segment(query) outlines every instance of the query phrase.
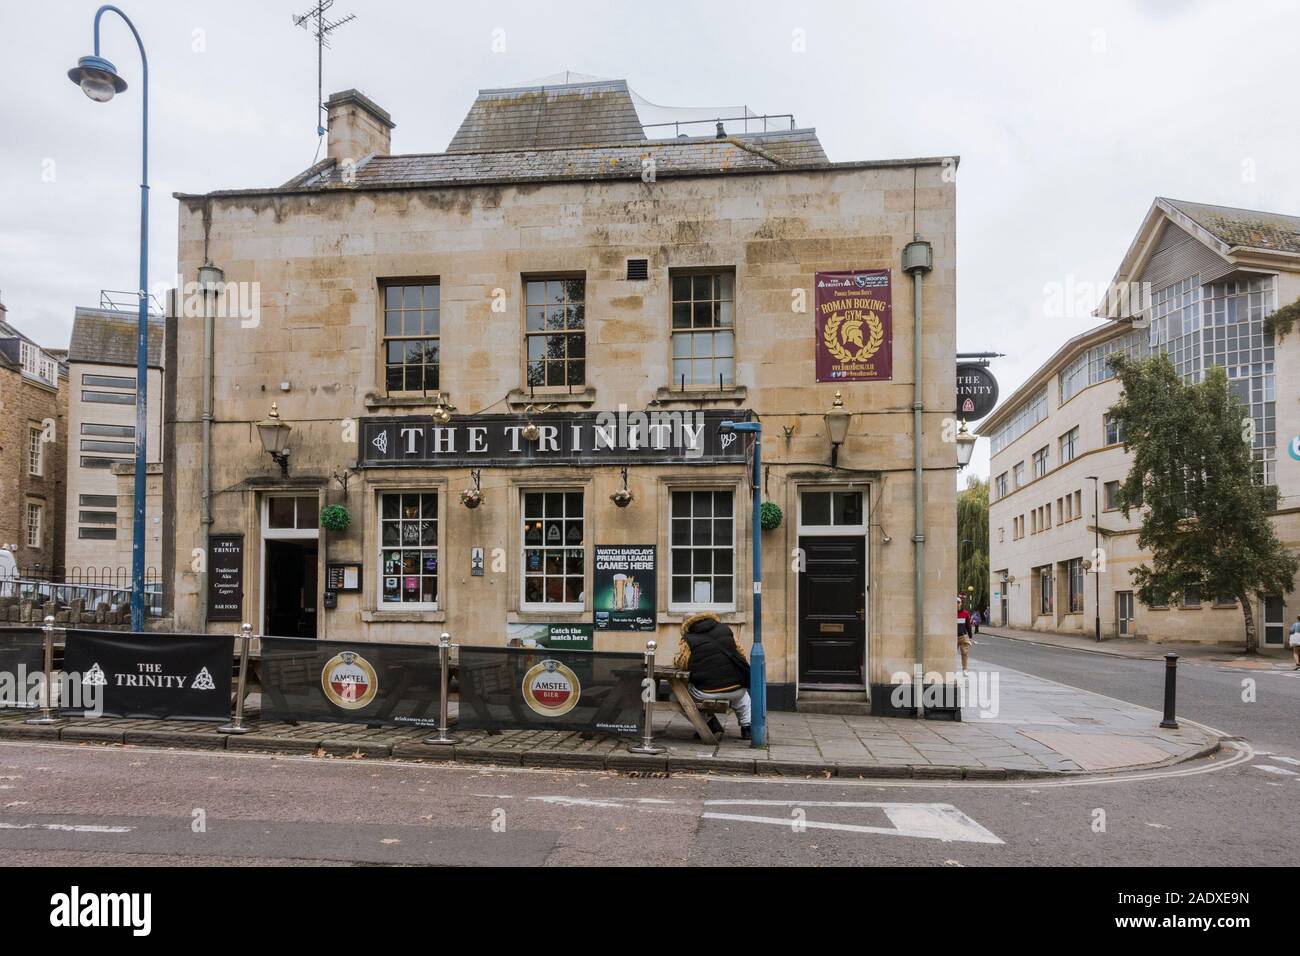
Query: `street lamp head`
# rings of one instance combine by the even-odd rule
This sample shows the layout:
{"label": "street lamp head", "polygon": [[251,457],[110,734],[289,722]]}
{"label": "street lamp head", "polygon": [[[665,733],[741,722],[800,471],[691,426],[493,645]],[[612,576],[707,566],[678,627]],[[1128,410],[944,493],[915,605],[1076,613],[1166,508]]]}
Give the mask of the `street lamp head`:
{"label": "street lamp head", "polygon": [[966,422],[962,419],[960,428],[955,438],[957,453],[957,460],[959,468],[963,468],[970,463],[977,437],[968,431]]}
{"label": "street lamp head", "polygon": [[115,95],[126,90],[127,83],[117,72],[113,64],[104,58],[94,55],[81,57],[76,67],[68,71],[69,79],[80,87],[87,97],[96,102],[108,102]]}

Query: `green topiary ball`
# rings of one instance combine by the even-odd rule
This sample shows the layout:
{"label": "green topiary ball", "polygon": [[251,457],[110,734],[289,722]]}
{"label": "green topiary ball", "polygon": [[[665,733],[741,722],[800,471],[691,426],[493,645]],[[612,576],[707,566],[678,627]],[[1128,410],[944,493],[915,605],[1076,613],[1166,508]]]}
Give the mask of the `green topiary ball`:
{"label": "green topiary ball", "polygon": [[772,502],[768,501],[762,503],[760,510],[760,523],[763,530],[773,530],[779,527],[782,521],[783,513],[779,506]]}
{"label": "green topiary ball", "polygon": [[347,530],[351,522],[351,516],[345,505],[328,505],[320,511],[320,525],[327,530],[331,531],[340,532]]}

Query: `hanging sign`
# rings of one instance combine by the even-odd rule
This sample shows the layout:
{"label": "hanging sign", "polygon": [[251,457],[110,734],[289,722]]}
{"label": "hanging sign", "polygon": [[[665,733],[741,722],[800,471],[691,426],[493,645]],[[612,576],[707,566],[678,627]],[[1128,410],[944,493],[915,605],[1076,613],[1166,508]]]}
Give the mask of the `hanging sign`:
{"label": "hanging sign", "polygon": [[986,367],[976,364],[959,364],[956,369],[957,396],[956,417],[961,420],[972,422],[983,418],[989,414],[996,405],[999,393],[997,380]]}
{"label": "hanging sign", "polygon": [[815,326],[816,382],[868,381],[887,381],[892,379],[892,306],[890,269],[835,272],[819,272],[815,274]]}

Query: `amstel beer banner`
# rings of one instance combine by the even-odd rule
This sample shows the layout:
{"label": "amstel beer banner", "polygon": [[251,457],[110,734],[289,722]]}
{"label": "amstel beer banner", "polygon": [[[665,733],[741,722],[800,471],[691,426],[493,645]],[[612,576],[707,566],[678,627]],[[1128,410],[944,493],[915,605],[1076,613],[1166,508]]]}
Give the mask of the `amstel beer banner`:
{"label": "amstel beer banner", "polygon": [[838,272],[820,272],[815,274],[816,381],[821,382],[864,381],[884,381],[892,379],[892,306],[890,269]]}
{"label": "amstel beer banner", "polygon": [[44,636],[42,631],[31,629],[0,629],[0,708],[30,708],[40,706],[44,661]]}
{"label": "amstel beer banner", "polygon": [[71,694],[62,712],[84,714],[88,702],[94,701],[104,716],[209,720],[228,720],[230,716],[234,637],[229,635],[199,635],[160,633],[127,633],[68,630],[66,638],[63,669],[66,682],[77,681],[80,692]]}
{"label": "amstel beer banner", "polygon": [[458,729],[546,729],[597,733],[606,735],[635,737],[641,735],[645,716],[641,685],[645,676],[644,654],[629,652],[566,651],[550,648],[461,647],[459,653],[459,706]]}
{"label": "amstel beer banner", "polygon": [[304,638],[262,637],[259,672],[262,688],[262,716],[263,720],[345,722],[433,727],[438,724],[440,687],[439,647],[431,644],[402,644],[367,642],[350,642]]}

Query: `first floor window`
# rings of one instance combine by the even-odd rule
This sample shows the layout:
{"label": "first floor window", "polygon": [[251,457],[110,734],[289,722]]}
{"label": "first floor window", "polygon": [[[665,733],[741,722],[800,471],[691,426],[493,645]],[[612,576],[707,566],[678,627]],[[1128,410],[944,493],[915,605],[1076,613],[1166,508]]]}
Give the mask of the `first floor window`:
{"label": "first floor window", "polygon": [[385,358],[385,384],[388,392],[415,391],[435,391],[439,389],[440,339],[440,287],[436,284],[389,285],[384,288],[384,310],[383,343]]}
{"label": "first floor window", "polygon": [[1082,558],[1071,559],[1067,564],[1067,575],[1069,586],[1069,613],[1082,613],[1084,606],[1084,572]]}
{"label": "first floor window", "polygon": [[585,278],[532,278],[525,281],[526,315],[527,382],[530,387],[583,385],[585,381]]}
{"label": "first floor window", "polygon": [[1104,484],[1104,507],[1108,510],[1115,510],[1119,508],[1119,503],[1118,498],[1120,486],[1120,481],[1109,481]]}
{"label": "first floor window", "polygon": [[28,474],[34,476],[43,476],[43,428],[35,426],[29,426],[28,462]]}
{"label": "first floor window", "polygon": [[1047,473],[1049,462],[1049,450],[1046,445],[1033,454],[1032,458],[1033,470],[1033,477],[1038,478],[1042,477]]}
{"label": "first floor window", "polygon": [[581,609],[585,599],[585,537],[583,491],[523,491],[522,524],[523,572],[523,600],[525,605],[568,605]]}
{"label": "first floor window", "polygon": [[438,497],[436,492],[403,492],[380,495],[381,575],[381,603],[392,605],[438,606]]}
{"label": "first floor window", "polygon": [[734,524],[732,491],[679,491],[671,492],[671,605],[719,605],[734,606]]}
{"label": "first floor window", "polygon": [[1064,464],[1074,459],[1078,453],[1079,435],[1079,429],[1077,425],[1059,438],[1060,463]]}
{"label": "first floor window", "polygon": [[1105,434],[1105,440],[1107,445],[1119,444],[1124,441],[1124,436],[1122,424],[1118,419],[1108,414],[1104,416]]}
{"label": "first floor window", "polygon": [[672,369],[673,386],[734,385],[735,334],[734,273],[729,272],[675,274],[671,283],[672,301],[671,305]]}
{"label": "first floor window", "polygon": [[29,548],[40,548],[42,543],[42,527],[43,505],[33,502],[28,502],[26,508],[26,543]]}

